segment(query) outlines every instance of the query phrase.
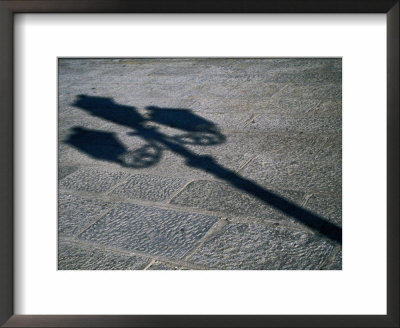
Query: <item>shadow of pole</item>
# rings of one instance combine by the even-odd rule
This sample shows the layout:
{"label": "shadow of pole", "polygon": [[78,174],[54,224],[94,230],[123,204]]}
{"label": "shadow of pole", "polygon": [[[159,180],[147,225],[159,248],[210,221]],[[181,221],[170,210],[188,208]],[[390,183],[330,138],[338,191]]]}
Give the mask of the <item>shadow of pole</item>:
{"label": "shadow of pole", "polygon": [[[131,168],[138,168],[152,165],[160,159],[162,146],[184,158],[188,166],[203,170],[227,182],[236,188],[245,192],[257,198],[268,205],[293,218],[304,225],[337,243],[342,244],[342,229],[329,221],[294,203],[264,188],[252,181],[239,175],[233,171],[220,165],[210,156],[197,154],[182,145],[186,143],[204,145],[213,145],[225,142],[225,136],[221,134],[213,123],[194,114],[188,109],[178,109],[147,107],[152,111],[149,120],[136,112],[135,107],[116,104],[111,98],[93,97],[81,95],[74,105],[88,112],[92,115],[133,129],[131,135],[140,137],[151,145],[151,149],[157,149],[156,156],[143,150],[137,157],[138,163],[132,163]],[[94,132],[80,127],[74,127],[74,134],[65,142],[80,150],[87,153],[95,158],[112,161],[122,165],[119,154],[126,152],[121,144],[114,140],[114,136],[102,134],[98,131]],[[83,132],[98,136],[108,140],[110,144],[118,145],[118,150],[113,152],[112,156],[99,155],[98,145],[89,146],[83,136]],[[182,138],[180,136],[170,137],[158,131],[157,127],[145,125],[147,121],[174,127],[191,133]],[[149,160],[144,164],[139,161],[153,156],[155,160]],[[202,138],[202,132],[208,134],[206,139]]]}
{"label": "shadow of pole", "polygon": [[[241,176],[231,170],[220,165],[210,156],[199,155],[189,150],[185,147],[179,144],[169,140],[169,137],[153,129],[152,139],[162,144],[175,153],[185,158],[188,166],[194,167],[205,171],[212,174],[217,177],[224,180],[236,188],[246,192],[287,215],[291,216],[301,223],[305,225],[330,239],[338,243],[342,244],[342,229],[325,219],[270,191],[260,186],[252,181]],[[144,134],[148,137],[148,132]]]}

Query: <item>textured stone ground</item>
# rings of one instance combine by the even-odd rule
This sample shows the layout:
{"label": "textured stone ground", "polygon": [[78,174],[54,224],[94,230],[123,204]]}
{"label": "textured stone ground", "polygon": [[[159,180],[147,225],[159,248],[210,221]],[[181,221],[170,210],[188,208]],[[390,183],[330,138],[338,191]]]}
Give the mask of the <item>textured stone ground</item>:
{"label": "textured stone ground", "polygon": [[251,269],[274,270],[341,270],[341,167],[342,106],[341,99],[341,59],[193,59],[59,59],[59,160],[58,269],[103,270]]}

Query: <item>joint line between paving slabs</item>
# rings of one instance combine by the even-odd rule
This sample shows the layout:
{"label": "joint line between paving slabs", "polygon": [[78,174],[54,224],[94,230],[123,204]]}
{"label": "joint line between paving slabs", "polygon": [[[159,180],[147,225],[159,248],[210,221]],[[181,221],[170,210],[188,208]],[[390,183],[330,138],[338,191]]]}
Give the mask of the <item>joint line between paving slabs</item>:
{"label": "joint line between paving slabs", "polygon": [[313,111],[324,102],[324,100],[320,100],[317,104],[306,111],[305,114],[308,114],[312,112]]}
{"label": "joint line between paving slabs", "polygon": [[[67,237],[61,237],[60,236],[59,241],[64,242],[68,242],[79,246],[86,249],[90,249],[92,248],[109,252],[123,254],[121,255],[128,256],[136,255],[138,254],[132,254],[132,252],[122,249],[110,247],[108,247],[104,245],[94,243],[89,241],[78,239]],[[138,256],[140,256],[144,256],[140,255]]]}
{"label": "joint line between paving slabs", "polygon": [[220,220],[215,223],[192,249],[181,259],[185,261],[186,261],[210,238],[218,232],[222,230],[222,228],[226,226],[230,222],[225,218],[221,218]]}
{"label": "joint line between paving slabs", "polygon": [[121,185],[125,183],[132,175],[128,173],[125,179],[121,179],[121,181],[120,181],[113,186],[111,188],[104,192],[105,195],[109,195],[117,188]]}
{"label": "joint line between paving slabs", "polygon": [[249,159],[237,169],[236,173],[238,173],[238,174],[249,164],[259,155],[255,155]]}
{"label": "joint line between paving slabs", "polygon": [[329,268],[333,263],[336,257],[341,249],[341,247],[337,245],[338,246],[335,246],[330,256],[322,263],[321,267],[325,267]]}
{"label": "joint line between paving slabs", "polygon": [[[286,83],[283,87],[271,95],[267,101],[267,105],[269,105],[270,104],[272,99],[277,95],[288,87],[291,83]],[[276,106],[274,103],[273,105],[281,109],[280,106]]]}
{"label": "joint line between paving slabs", "polygon": [[289,83],[291,82],[287,83],[280,89],[276,92],[271,95],[270,98],[270,99],[282,91],[288,87],[291,83]]}
{"label": "joint line between paving slabs", "polygon": [[304,200],[301,205],[301,206],[305,207],[303,206],[306,206],[310,198],[312,198],[314,195],[314,193],[308,193],[310,194],[305,194],[304,196]]}
{"label": "joint line between paving slabs", "polygon": [[315,160],[316,160],[318,156],[321,152],[322,150],[326,145],[329,142],[330,138],[331,137],[327,137],[322,143],[322,144],[318,149],[315,154],[314,159]]}
{"label": "joint line between paving slabs", "polygon": [[151,259],[149,263],[142,269],[145,270],[146,270],[153,265],[156,261],[155,259]]}
{"label": "joint line between paving slabs", "polygon": [[243,126],[242,129],[243,130],[250,124],[252,120],[253,120],[262,114],[260,113],[253,113],[249,116],[251,117],[246,120],[245,121]]}
{"label": "joint line between paving slabs", "polygon": [[90,249],[91,248],[99,249],[105,251],[113,253],[118,253],[128,257],[136,256],[152,260],[170,264],[177,266],[182,266],[194,270],[205,270],[210,269],[204,266],[188,262],[182,258],[181,260],[175,260],[156,255],[154,255],[135,250],[132,251],[106,245],[98,244],[91,241],[66,237],[60,237],[58,241],[63,241],[72,243],[80,246],[81,247]]}
{"label": "joint line between paving slabs", "polygon": [[119,203],[116,203],[111,206],[111,207],[106,209],[98,214],[98,216],[92,220],[87,224],[79,231],[73,235],[74,240],[75,239],[82,233],[88,229],[94,224],[100,220],[108,213],[112,210],[115,209],[118,204]]}
{"label": "joint line between paving slabs", "polygon": [[191,183],[197,180],[195,179],[191,179],[180,188],[177,188],[179,189],[168,198],[170,199],[166,199],[164,203],[171,204],[171,201],[182,192],[183,192],[184,189]]}

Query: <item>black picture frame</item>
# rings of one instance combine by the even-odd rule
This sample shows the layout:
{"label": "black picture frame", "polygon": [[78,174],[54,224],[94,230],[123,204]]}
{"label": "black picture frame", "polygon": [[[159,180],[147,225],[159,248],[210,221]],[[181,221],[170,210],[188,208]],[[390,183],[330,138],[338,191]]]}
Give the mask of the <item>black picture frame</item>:
{"label": "black picture frame", "polygon": [[[61,0],[57,1],[53,0],[0,0],[0,106],[1,110],[0,131],[0,204],[1,208],[0,231],[0,323],[5,327],[160,327],[168,326],[183,327],[213,326],[222,327],[394,327],[399,327],[399,135],[399,0],[274,0],[270,1],[250,0],[210,0],[196,1],[174,0]],[[228,316],[220,315],[206,316],[152,315],[148,316],[136,315],[129,316],[97,315],[14,315],[13,286],[14,282],[13,257],[13,239],[14,191],[13,178],[14,174],[13,115],[13,16],[17,13],[385,13],[387,17],[387,315],[284,315]]]}

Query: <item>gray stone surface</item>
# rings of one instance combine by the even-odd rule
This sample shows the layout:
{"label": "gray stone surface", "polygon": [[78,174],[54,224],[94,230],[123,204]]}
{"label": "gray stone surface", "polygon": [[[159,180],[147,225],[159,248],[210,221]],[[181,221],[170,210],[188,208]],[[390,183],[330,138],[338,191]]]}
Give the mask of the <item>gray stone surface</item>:
{"label": "gray stone surface", "polygon": [[341,96],[340,98],[332,99],[325,100],[315,107],[315,110],[311,113],[314,115],[322,116],[323,115],[328,116],[332,116],[337,117],[335,118],[341,117],[342,109],[342,105]]}
{"label": "gray stone surface", "polygon": [[296,66],[293,66],[288,69],[283,69],[279,70],[279,66],[277,66],[277,72],[271,76],[271,81],[283,83],[285,82],[298,84],[305,83],[315,84],[318,83],[333,83],[340,84],[342,80],[341,63],[341,59],[321,59],[320,61],[311,59],[306,59],[302,60],[297,60]]}
{"label": "gray stone surface", "polygon": [[84,228],[88,224],[97,218],[98,215],[110,208],[111,204],[102,200],[90,199],[66,193],[59,193],[58,198],[58,232],[59,236],[72,236]]}
{"label": "gray stone surface", "polygon": [[[336,237],[341,233],[327,222],[322,228],[303,208],[341,228],[342,152],[342,60],[338,58],[146,58],[113,59],[59,59],[58,72],[58,156],[60,201],[59,234],[99,249],[136,252],[148,260],[149,270],[166,270],[172,267],[199,269],[255,268],[272,269],[277,268],[292,269],[301,268],[337,270],[341,268],[341,246]],[[256,199],[254,191],[249,189],[251,181],[258,185],[260,190],[270,191],[292,203],[279,202],[285,214],[271,207],[271,202]],[[222,217],[232,224],[252,224],[245,232],[235,234],[228,226],[219,232],[220,226],[212,224]],[[74,254],[65,247],[58,253],[64,262]],[[336,239],[334,251],[327,240],[312,233],[317,231],[328,238]],[[247,245],[254,246],[254,263],[251,263],[251,252],[244,256]],[[187,262],[186,256],[193,253],[200,258],[196,263]],[[263,246],[269,252],[267,261],[261,255]],[[212,248],[220,242],[223,255]],[[113,263],[110,257],[102,257],[106,263]]]}
{"label": "gray stone surface", "polygon": [[270,97],[278,92],[287,85],[286,84],[278,83],[256,83],[249,81],[246,83],[242,83],[238,81],[236,83],[232,83],[224,84],[212,82],[208,84],[199,85],[195,87],[196,94],[196,98],[200,99],[209,98],[220,99],[219,103],[223,104],[229,98],[234,98],[238,99],[242,98],[253,99],[259,97],[265,98]]}
{"label": "gray stone surface", "polygon": [[[342,127],[341,120],[339,120],[335,117],[327,116],[321,116],[313,115],[297,117],[280,115],[278,114],[261,114],[254,119],[252,123],[248,125],[246,130],[250,132],[258,131],[262,130],[267,132],[276,134],[277,132],[284,133],[292,132],[296,133],[305,132],[311,132],[323,134],[324,133],[330,133],[340,131]],[[317,105],[309,110],[317,110]]]}
{"label": "gray stone surface", "polygon": [[164,201],[180,188],[184,186],[187,181],[182,179],[157,176],[135,174],[131,176],[123,183],[115,188],[111,193],[113,195],[117,195],[126,198],[130,198],[151,201]]}
{"label": "gray stone surface", "polygon": [[151,266],[146,269],[149,270],[180,270],[185,269],[185,268],[179,265],[174,265],[169,263],[156,261],[156,262],[151,265]]}
{"label": "gray stone surface", "polygon": [[74,172],[78,169],[78,166],[59,166],[58,171],[58,179],[60,180],[64,178],[68,175]]}
{"label": "gray stone surface", "polygon": [[242,154],[243,158],[242,164],[244,164],[246,159],[261,157],[265,163],[286,162],[294,162],[313,161],[328,139],[328,135],[317,135],[309,133],[281,133],[270,133],[266,130],[262,129],[260,131],[236,133],[227,136],[225,144],[217,145],[210,150],[210,154],[214,157],[218,156],[223,157],[228,156],[229,153],[237,153]]}
{"label": "gray stone surface", "polygon": [[214,269],[235,270],[305,270],[326,269],[330,264],[326,260],[331,257],[335,245],[331,242],[313,235],[298,231],[289,231],[287,228],[258,225],[254,224],[249,225],[243,224],[229,224],[202,245],[187,261],[208,266]]}
{"label": "gray stone surface", "polygon": [[[174,197],[170,202],[173,204],[204,209],[211,211],[226,213],[233,215],[238,215],[254,217],[265,219],[279,219],[288,218],[285,214],[271,206],[271,205],[258,199],[252,195],[240,189],[227,184],[215,181],[199,180],[189,183],[182,192]],[[273,193],[292,202],[301,203],[304,199],[304,194],[300,192],[287,190]]]}
{"label": "gray stone surface", "polygon": [[305,114],[315,108],[320,102],[318,99],[312,98],[300,98],[297,96],[286,95],[282,91],[283,95],[280,94],[270,100],[270,104],[275,106],[280,109],[283,113],[287,112],[296,114],[300,113]]}
{"label": "gray stone surface", "polygon": [[149,261],[149,258],[132,255],[128,255],[113,251],[96,248],[91,246],[77,243],[73,243],[66,241],[59,241],[58,248],[58,270],[142,270]]}
{"label": "gray stone surface", "polygon": [[198,242],[217,220],[217,218],[212,216],[162,209],[154,207],[129,204],[122,203],[108,213],[79,236],[80,239],[90,241],[97,244],[110,246],[130,251],[138,251],[153,255],[164,256],[173,259],[180,259]]}
{"label": "gray stone surface", "polygon": [[337,253],[336,253],[331,265],[330,266],[328,269],[331,270],[342,270],[342,250],[340,249],[338,249]]}
{"label": "gray stone surface", "polygon": [[[151,175],[158,175],[176,177],[183,179],[213,179],[216,177],[211,173],[206,171],[202,168],[199,168],[188,165],[187,159],[169,151],[164,151],[159,161],[147,167],[136,169],[132,169],[129,173],[137,173]],[[213,158],[221,167],[225,167],[234,170],[238,170],[241,166],[243,164],[254,156],[251,153],[243,154],[225,151],[218,154],[211,153]],[[208,153],[210,152],[203,151],[203,153]]]}
{"label": "gray stone surface", "polygon": [[313,194],[307,201],[304,207],[321,216],[338,226],[342,227],[342,200],[341,195],[335,194]]}
{"label": "gray stone surface", "polygon": [[327,136],[327,140],[318,152],[315,157],[315,161],[335,163],[339,167],[341,166],[342,156],[342,133],[335,133]]}
{"label": "gray stone surface", "polygon": [[297,190],[305,192],[330,192],[341,193],[342,173],[342,166],[335,161],[331,162],[325,161],[303,162],[299,161],[283,162],[278,162],[270,163],[270,161],[262,156],[259,156],[243,169],[242,174],[247,177],[258,182],[267,187],[274,188],[278,187]]}
{"label": "gray stone surface", "polygon": [[[278,92],[274,94],[271,100],[274,102],[281,103],[281,99],[282,101],[288,100],[288,104],[292,103],[292,101],[299,100],[315,100],[315,101],[331,99],[341,99],[342,89],[341,84],[337,83],[302,83],[298,84],[290,83],[283,88]],[[291,106],[278,106],[280,107],[289,109]],[[293,108],[294,111],[299,110],[302,112],[302,110]],[[282,102],[283,105],[285,102]]]}
{"label": "gray stone surface", "polygon": [[127,174],[123,172],[114,172],[95,169],[89,168],[80,169],[65,178],[61,180],[59,184],[60,188],[68,189],[91,192],[104,192],[108,190],[123,179],[127,177]]}

